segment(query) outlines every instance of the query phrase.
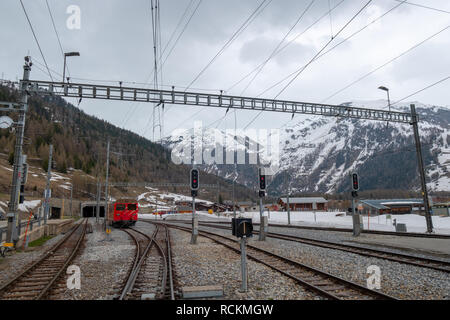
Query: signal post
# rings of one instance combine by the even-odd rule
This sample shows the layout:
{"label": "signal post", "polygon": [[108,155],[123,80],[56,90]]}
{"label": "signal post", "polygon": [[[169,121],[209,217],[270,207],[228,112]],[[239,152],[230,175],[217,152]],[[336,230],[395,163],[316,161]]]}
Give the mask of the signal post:
{"label": "signal post", "polygon": [[266,237],[266,233],[267,221],[266,217],[263,217],[263,202],[262,200],[265,195],[266,185],[266,177],[263,173],[263,171],[261,167],[259,170],[259,188],[260,208],[260,222],[259,239],[260,241],[264,241]]}
{"label": "signal post", "polygon": [[359,180],[358,175],[357,173],[353,173],[352,175],[351,173],[352,193],[351,191],[352,197],[352,211],[353,231],[353,236],[359,236],[361,232],[360,219],[360,217],[359,212],[356,211],[355,200],[358,196],[357,192],[359,189]]}
{"label": "signal post", "polygon": [[195,168],[193,168],[190,172],[190,181],[192,200],[192,227],[191,244],[197,244],[198,230],[198,218],[195,213],[196,208],[195,207],[195,197],[197,196],[199,187],[199,170]]}

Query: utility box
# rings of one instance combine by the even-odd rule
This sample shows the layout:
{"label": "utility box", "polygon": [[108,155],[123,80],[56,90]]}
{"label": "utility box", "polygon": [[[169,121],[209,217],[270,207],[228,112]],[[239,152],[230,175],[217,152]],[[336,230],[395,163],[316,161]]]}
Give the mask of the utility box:
{"label": "utility box", "polygon": [[240,238],[244,237],[244,236],[248,238],[253,236],[253,228],[252,219],[248,218],[233,218],[232,221],[232,235],[233,235]]}

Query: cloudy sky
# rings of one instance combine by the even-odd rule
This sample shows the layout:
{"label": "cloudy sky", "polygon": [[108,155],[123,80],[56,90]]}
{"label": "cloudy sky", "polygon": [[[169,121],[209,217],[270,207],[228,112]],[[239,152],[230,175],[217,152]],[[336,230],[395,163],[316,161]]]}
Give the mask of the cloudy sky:
{"label": "cloudy sky", "polygon": [[[347,101],[385,99],[386,93],[376,88],[381,85],[389,87],[392,101],[396,101],[450,75],[450,0],[412,0],[407,2],[395,0],[374,0],[338,34],[338,33],[369,0],[160,0],[161,49],[166,48],[162,57],[162,84],[168,88],[172,85],[181,90],[189,86],[189,90],[215,92],[222,90],[229,94],[337,104]],[[151,83],[154,63],[150,0],[47,0],[64,52],[79,51],[82,56],[68,58],[68,69],[73,82],[106,80],[115,85],[120,81],[131,82],[123,85],[141,87],[147,82]],[[19,0],[1,0],[0,5],[0,71],[5,79],[15,80],[22,77],[23,57],[29,53],[34,61],[31,79],[48,80],[49,76]],[[151,138],[152,104],[90,100],[83,100],[79,106],[86,112]],[[63,67],[63,59],[47,5],[46,0],[22,0],[54,79],[60,81]],[[230,114],[219,123],[225,112],[221,109],[205,109],[198,113],[199,107],[177,106],[166,106],[164,134],[168,134],[177,127],[192,127],[194,119],[201,119],[205,125],[213,123],[225,128],[234,128],[234,115]],[[444,106],[450,106],[450,79],[408,99]],[[250,126],[277,128],[290,119],[291,115],[264,113]],[[73,21],[67,10],[72,4],[80,8],[80,29],[68,28],[67,21]],[[238,111],[237,116],[237,127],[245,127],[256,114],[249,111]],[[212,59],[244,24],[245,28],[226,47],[216,59]],[[288,75],[308,64],[293,82]],[[267,60],[260,72],[246,76]],[[323,55],[309,63],[320,51]]]}

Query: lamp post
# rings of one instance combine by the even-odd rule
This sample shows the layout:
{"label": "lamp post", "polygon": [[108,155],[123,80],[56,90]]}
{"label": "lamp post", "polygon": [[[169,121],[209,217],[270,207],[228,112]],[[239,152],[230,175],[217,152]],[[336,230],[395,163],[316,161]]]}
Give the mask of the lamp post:
{"label": "lamp post", "polygon": [[64,61],[63,78],[63,83],[65,82],[65,78],[66,64],[66,57],[75,56],[80,56],[80,53],[78,52],[67,52],[69,53],[64,53]]}
{"label": "lamp post", "polygon": [[[390,100],[389,89],[387,87],[383,86],[379,86],[378,89],[382,90],[387,92],[387,98],[388,102],[389,112],[391,111],[391,107]],[[388,127],[388,123],[387,121],[387,125]]]}

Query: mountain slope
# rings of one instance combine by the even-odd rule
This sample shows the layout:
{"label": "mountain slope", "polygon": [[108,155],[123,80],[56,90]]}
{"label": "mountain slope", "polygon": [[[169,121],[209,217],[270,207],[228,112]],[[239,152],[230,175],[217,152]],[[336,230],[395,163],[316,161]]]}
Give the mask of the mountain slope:
{"label": "mountain slope", "polygon": [[[391,123],[341,118],[300,115],[296,117],[296,124],[280,129],[280,169],[272,176],[269,191],[272,195],[285,193],[290,183],[292,192],[312,193],[310,192],[331,193],[348,191],[350,186],[348,174],[354,171],[359,172],[361,190],[386,189],[419,190],[420,184],[417,168],[417,159],[412,126],[408,124]],[[427,171],[427,183],[430,190],[439,191],[450,191],[450,174],[448,170],[450,162],[450,109],[423,104],[415,102],[420,119],[419,126],[423,155]],[[237,165],[237,182],[256,188],[257,165]],[[203,167],[205,171],[227,177],[234,176],[234,165],[225,165],[210,164]],[[383,108],[388,104],[383,100],[375,101],[360,101],[345,103],[354,107]],[[207,129],[203,134],[204,147],[214,147],[214,129]],[[171,137],[164,144],[173,149],[180,141],[175,137]],[[399,111],[409,112],[409,102],[395,108]],[[239,149],[246,148],[244,137],[238,136]]]}

